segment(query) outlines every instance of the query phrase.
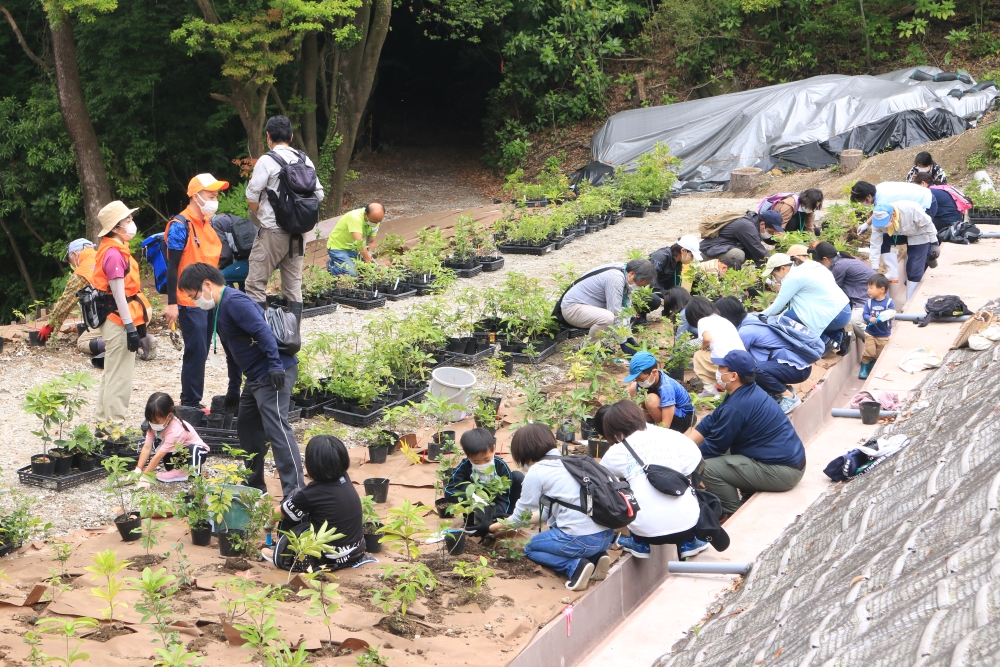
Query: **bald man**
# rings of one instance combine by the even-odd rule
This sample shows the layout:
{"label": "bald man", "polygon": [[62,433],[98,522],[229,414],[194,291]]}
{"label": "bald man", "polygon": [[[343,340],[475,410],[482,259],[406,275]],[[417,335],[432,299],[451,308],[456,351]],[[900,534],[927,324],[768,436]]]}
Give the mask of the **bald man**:
{"label": "bald man", "polygon": [[366,262],[373,262],[374,242],[378,227],[384,216],[384,207],[378,203],[370,203],[364,207],[350,211],[341,216],[328,238],[328,268],[333,275],[348,274],[354,276],[358,275],[354,264],[359,256]]}

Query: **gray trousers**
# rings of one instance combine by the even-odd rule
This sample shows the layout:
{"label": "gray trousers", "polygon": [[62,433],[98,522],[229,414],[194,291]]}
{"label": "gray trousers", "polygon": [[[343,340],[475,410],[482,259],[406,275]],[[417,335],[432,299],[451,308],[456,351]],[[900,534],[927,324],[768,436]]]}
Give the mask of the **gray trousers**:
{"label": "gray trousers", "polygon": [[302,302],[301,287],[304,257],[298,255],[299,247],[295,242],[293,256],[289,256],[289,248],[290,234],[279,228],[263,228],[259,229],[251,251],[248,273],[245,283],[245,293],[257,302],[265,301],[268,281],[276,266],[280,269],[282,296],[290,302]]}
{"label": "gray trousers", "polygon": [[[788,466],[766,464],[745,456],[728,454],[723,456],[706,459],[703,480],[706,490],[719,497],[725,514],[733,514],[753,492],[759,491],[782,492],[793,489],[801,479],[804,472]],[[741,500],[737,489],[742,491],[744,500]]]}
{"label": "gray trousers", "polygon": [[259,383],[245,382],[240,399],[237,427],[240,446],[248,455],[254,455],[247,466],[253,471],[246,485],[266,491],[264,480],[264,460],[270,443],[272,450],[274,462],[280,478],[283,495],[287,499],[304,486],[303,465],[298,446],[288,420],[288,414],[291,391],[297,379],[297,364],[285,369],[285,386],[279,391],[275,391],[267,380]]}

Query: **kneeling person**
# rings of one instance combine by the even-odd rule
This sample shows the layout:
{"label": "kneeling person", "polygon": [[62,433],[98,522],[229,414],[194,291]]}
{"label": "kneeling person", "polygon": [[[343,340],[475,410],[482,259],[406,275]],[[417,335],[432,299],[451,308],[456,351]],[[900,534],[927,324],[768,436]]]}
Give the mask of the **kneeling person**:
{"label": "kneeling person", "polygon": [[[493,477],[501,477],[510,479],[510,487],[493,499],[493,519],[508,518],[520,497],[524,474],[519,471],[512,471],[503,459],[495,455],[495,436],[484,428],[476,428],[463,434],[460,440],[461,448],[466,456],[455,469],[444,491],[445,497],[450,503],[458,502],[466,487],[471,481],[483,482]],[[489,532],[489,523],[481,526],[475,526],[475,535],[482,536]]]}
{"label": "kneeling person", "polygon": [[714,412],[705,417],[688,435],[700,447],[706,463],[703,479],[706,489],[720,498],[724,513],[731,516],[751,494],[757,491],[781,492],[793,489],[802,478],[806,463],[804,447],[793,426],[773,398],[755,383],[755,360],[749,353],[739,350],[728,353],[720,366],[720,373],[728,395]]}
{"label": "kneeling person", "polygon": [[635,397],[639,387],[647,390],[643,408],[654,424],[683,433],[693,426],[696,419],[695,413],[689,393],[675,380],[664,373],[654,356],[648,352],[642,351],[635,354],[630,361],[629,372],[625,379],[631,397]]}
{"label": "kneeling person", "polygon": [[[325,522],[327,530],[334,529],[344,536],[330,544],[331,551],[325,552],[322,558],[308,558],[302,569],[311,566],[334,570],[352,567],[364,557],[366,551],[363,530],[362,508],[360,498],[347,473],[350,461],[346,447],[339,439],[331,436],[315,436],[307,443],[305,454],[305,467],[312,482],[281,502],[282,520],[278,530],[299,534],[311,528],[318,534]],[[270,558],[275,566],[288,571],[292,566],[294,557],[288,551],[288,535],[281,535]]]}

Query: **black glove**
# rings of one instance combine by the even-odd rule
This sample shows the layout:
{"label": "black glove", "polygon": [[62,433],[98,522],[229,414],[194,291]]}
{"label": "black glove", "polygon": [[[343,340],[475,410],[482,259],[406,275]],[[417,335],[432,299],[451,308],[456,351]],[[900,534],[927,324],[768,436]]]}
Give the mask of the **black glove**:
{"label": "black glove", "polygon": [[240,401],[240,393],[227,393],[223,408],[226,413],[235,414],[238,409]]}
{"label": "black glove", "polygon": [[129,323],[126,327],[127,343],[127,348],[129,352],[134,352],[138,351],[141,345],[141,339],[137,330],[133,323]]}
{"label": "black glove", "polygon": [[276,391],[281,391],[285,384],[285,375],[283,371],[274,371],[269,373],[269,381],[272,388]]}

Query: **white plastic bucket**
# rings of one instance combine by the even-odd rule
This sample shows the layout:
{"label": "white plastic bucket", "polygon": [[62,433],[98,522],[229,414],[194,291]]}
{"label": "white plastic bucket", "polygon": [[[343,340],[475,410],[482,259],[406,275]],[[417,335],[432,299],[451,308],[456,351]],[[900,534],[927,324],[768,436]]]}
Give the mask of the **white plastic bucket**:
{"label": "white plastic bucket", "polygon": [[429,390],[432,395],[448,397],[450,403],[462,408],[451,413],[448,418],[451,422],[460,421],[466,417],[465,409],[470,395],[470,390],[476,383],[477,379],[471,372],[453,367],[441,367],[433,370]]}

